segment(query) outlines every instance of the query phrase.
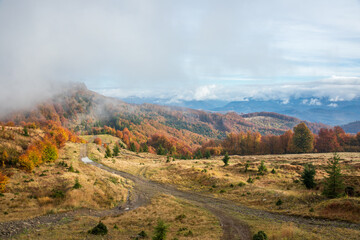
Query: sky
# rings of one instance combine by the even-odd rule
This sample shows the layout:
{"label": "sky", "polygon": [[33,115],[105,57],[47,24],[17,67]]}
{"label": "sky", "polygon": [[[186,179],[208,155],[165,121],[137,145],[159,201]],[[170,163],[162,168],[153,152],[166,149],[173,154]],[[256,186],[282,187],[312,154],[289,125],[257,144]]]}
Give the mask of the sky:
{"label": "sky", "polygon": [[172,98],[176,100],[196,100],[219,99],[223,100],[262,99],[281,99],[285,101],[292,97],[327,97],[337,101],[353,99],[360,96],[360,0],[225,0],[183,0],[179,1],[159,0],[52,0],[0,0],[0,113],[27,106],[43,99],[60,90],[65,82],[83,82],[90,89],[108,96],[123,98],[131,96]]}

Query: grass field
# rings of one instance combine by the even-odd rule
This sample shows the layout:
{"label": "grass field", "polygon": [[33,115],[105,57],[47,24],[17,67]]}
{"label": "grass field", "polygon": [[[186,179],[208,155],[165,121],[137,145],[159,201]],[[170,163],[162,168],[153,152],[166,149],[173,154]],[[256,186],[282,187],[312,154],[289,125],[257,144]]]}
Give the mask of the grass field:
{"label": "grass field", "polygon": [[[80,161],[79,156],[81,144],[71,143],[67,143],[65,148],[61,149],[59,159],[52,163],[44,164],[36,168],[30,173],[17,169],[13,168],[6,169],[7,173],[11,175],[6,192],[0,196],[0,221],[5,221],[23,219],[40,215],[47,213],[54,213],[79,208],[86,208],[101,209],[113,207],[126,200],[131,183],[120,177],[95,168]],[[81,188],[74,187],[77,180]]]}
{"label": "grass field", "polygon": [[[156,226],[159,219],[163,220],[168,227],[167,239],[193,239],[197,240],[220,239],[222,233],[220,225],[216,218],[206,211],[198,208],[185,201],[177,199],[171,196],[165,195],[161,195],[152,199],[151,204],[125,213],[115,217],[106,217],[102,219],[94,217],[82,216],[77,217],[75,221],[67,222],[65,218],[63,224],[55,227],[45,227],[35,231],[30,231],[17,237],[16,239],[69,239],[69,235],[73,239],[134,239],[142,230],[149,236],[148,239],[153,235],[154,227]],[[89,234],[87,231],[97,225],[100,220],[107,226],[109,233],[105,236],[97,236]]]}
{"label": "grass field", "polygon": [[[245,204],[249,206],[265,210],[287,214],[292,214],[305,216],[344,220],[355,222],[360,222],[360,197],[344,197],[331,200],[322,195],[323,183],[328,158],[334,157],[332,153],[320,154],[265,155],[251,156],[231,156],[228,167],[223,165],[222,157],[214,157],[210,159],[186,160],[174,160],[170,157],[170,162],[166,162],[167,158],[147,153],[134,153],[126,150],[122,150],[119,157],[103,159],[104,149],[94,144],[89,144],[88,148],[94,158],[111,167],[145,177],[155,181],[175,185],[180,189],[203,192],[220,198],[224,198]],[[340,153],[342,170],[345,186],[350,186],[354,188],[356,194],[360,194],[360,153]],[[300,176],[306,163],[313,163],[316,167],[316,177],[317,187],[312,190],[307,190],[300,180]],[[267,168],[267,172],[263,175],[258,175],[258,167],[263,160]],[[282,205],[275,205],[280,198]],[[253,179],[253,183],[248,182],[249,178]],[[115,137],[110,144],[116,142]],[[249,165],[246,172],[245,165]],[[270,172],[274,169],[274,173]]]}

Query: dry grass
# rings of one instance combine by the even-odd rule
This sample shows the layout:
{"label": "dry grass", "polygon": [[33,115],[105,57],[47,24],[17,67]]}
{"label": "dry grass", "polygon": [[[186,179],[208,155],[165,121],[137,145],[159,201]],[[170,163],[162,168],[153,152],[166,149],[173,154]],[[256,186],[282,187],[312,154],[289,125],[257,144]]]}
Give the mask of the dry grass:
{"label": "dry grass", "polygon": [[253,217],[241,216],[237,216],[241,219],[247,223],[251,228],[254,233],[260,231],[264,231],[267,235],[269,240],[307,240],[305,239],[314,240],[355,240],[360,239],[360,232],[355,230],[349,229],[329,227],[325,226],[321,226],[300,225],[292,223],[287,223],[275,221],[271,221],[266,219]]}
{"label": "dry grass", "polygon": [[[80,161],[79,153],[81,144],[71,143],[67,143],[65,148],[60,151],[60,158],[53,163],[42,165],[30,173],[25,172],[17,169],[6,169],[12,174],[4,196],[0,197],[0,216],[1,221],[6,221],[18,219],[23,219],[40,215],[50,212],[58,212],[82,207],[98,209],[109,208],[113,207],[119,203],[126,201],[128,190],[131,187],[125,179],[92,166],[87,165]],[[78,189],[73,188],[77,178],[82,187]],[[55,190],[59,193],[57,198],[54,194]],[[69,171],[70,165],[74,170],[74,172]],[[59,165],[59,163],[64,163],[68,166]],[[65,195],[62,198],[61,193]]]}
{"label": "dry grass", "polygon": [[[332,153],[324,154],[304,154],[249,156],[231,156],[230,165],[223,167],[222,157],[214,157],[210,159],[188,160],[176,160],[166,164],[166,157],[145,153],[133,153],[126,150],[121,151],[120,156],[113,158],[103,159],[104,149],[97,150],[96,144],[88,144],[89,152],[97,154],[98,160],[111,167],[146,177],[152,180],[177,186],[181,189],[204,192],[220,198],[225,198],[257,208],[281,213],[346,220],[360,222],[360,215],[353,211],[344,211],[341,216],[341,211],[328,207],[325,212],[323,204],[328,200],[322,194],[322,183],[326,174],[325,170],[328,159],[332,157]],[[360,193],[360,153],[340,153],[342,170],[345,178],[345,185],[354,187],[356,192]],[[313,190],[307,190],[299,180],[305,163],[313,163],[317,169],[316,181],[318,187]],[[257,170],[261,160],[265,161],[268,172],[262,176],[257,175]],[[284,202],[280,207],[274,204],[280,199]],[[336,201],[346,203],[348,198],[341,198]],[[248,172],[244,171],[246,163],[249,165]],[[255,183],[247,183],[250,176]],[[352,206],[359,207],[358,203],[353,202]],[[275,169],[276,173],[272,174],[271,169]],[[246,183],[243,187],[239,183]],[[116,142],[116,138],[111,141]]]}
{"label": "dry grass", "polygon": [[[20,235],[16,239],[69,239],[69,235],[73,239],[134,239],[135,236],[143,230],[151,237],[155,226],[156,226],[158,219],[162,219],[165,223],[169,225],[167,239],[196,239],[200,240],[219,239],[222,234],[221,228],[216,218],[206,211],[198,208],[185,201],[177,199],[171,196],[162,195],[153,199],[151,204],[125,213],[116,217],[108,217],[101,220],[107,227],[110,232],[105,236],[98,237],[88,234],[87,231],[96,225],[100,219],[93,217],[78,217],[75,221],[54,227],[48,228],[44,228],[40,230]],[[191,231],[192,235],[186,236]],[[117,228],[113,228],[116,224]]]}

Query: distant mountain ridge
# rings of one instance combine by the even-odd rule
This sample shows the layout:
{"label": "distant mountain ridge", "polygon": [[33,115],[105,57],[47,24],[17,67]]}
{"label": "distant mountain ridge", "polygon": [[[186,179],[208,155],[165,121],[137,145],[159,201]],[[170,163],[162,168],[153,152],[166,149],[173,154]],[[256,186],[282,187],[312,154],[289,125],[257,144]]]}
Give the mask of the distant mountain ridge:
{"label": "distant mountain ridge", "polygon": [[143,99],[141,98],[132,97],[123,99],[126,103],[128,101],[136,103],[141,103],[146,100],[148,102],[162,105],[173,106],[179,106],[216,112],[225,113],[231,111],[236,112],[240,114],[244,114],[256,112],[274,112],[285,115],[312,122],[320,122],[331,126],[341,125],[360,120],[360,97],[349,101],[343,100],[311,97],[307,98],[291,98],[287,100],[265,100],[247,99],[243,101],[204,100],[199,101],[195,100],[188,101],[184,100],[178,100],[150,98]]}
{"label": "distant mountain ridge", "polygon": [[341,126],[343,128],[345,132],[350,133],[356,134],[356,133],[360,132],[360,121],[354,121],[356,122],[352,122]]}

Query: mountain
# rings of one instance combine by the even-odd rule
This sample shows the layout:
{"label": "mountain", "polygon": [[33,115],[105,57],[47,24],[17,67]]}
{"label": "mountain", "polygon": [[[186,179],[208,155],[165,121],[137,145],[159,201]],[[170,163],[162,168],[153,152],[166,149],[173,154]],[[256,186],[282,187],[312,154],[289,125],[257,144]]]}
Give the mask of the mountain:
{"label": "mountain", "polygon": [[[32,122],[51,120],[62,123],[62,125],[79,132],[86,133],[98,133],[103,131],[112,132],[116,134],[128,136],[127,144],[134,143],[141,144],[147,142],[152,136],[157,134],[166,136],[181,144],[177,147],[190,150],[200,145],[210,139],[221,139],[225,137],[227,133],[244,131],[259,132],[262,134],[281,134],[297,125],[302,120],[296,118],[274,113],[259,113],[240,115],[234,112],[229,112],[225,114],[180,107],[163,106],[145,103],[143,104],[132,104],[113,98],[103,96],[95,92],[88,90],[85,85],[80,84],[71,88],[28,111],[15,112],[3,119],[4,122],[10,120],[20,123],[21,121]],[[323,124],[317,123],[306,122],[310,129],[316,133],[319,129],[327,126]],[[105,130],[103,126],[108,126]]]}
{"label": "mountain", "polygon": [[356,99],[351,101],[340,101],[334,102],[327,99],[320,99],[312,98],[310,99],[292,99],[285,102],[273,100],[267,101],[252,100],[231,102],[224,106],[211,110],[218,111],[234,111],[240,113],[248,113],[262,111],[268,111],[288,115],[313,122],[320,122],[331,125],[341,125],[353,121],[360,120],[360,99]]}
{"label": "mountain", "polygon": [[350,133],[356,134],[356,133],[360,132],[360,121],[354,121],[356,122],[352,122],[341,126],[343,128],[345,132]]}
{"label": "mountain", "polygon": [[341,99],[315,98],[317,97],[303,98],[291,98],[285,101],[281,100],[267,100],[247,99],[243,101],[202,100],[200,101],[195,100],[189,101],[182,100],[169,98],[162,99],[158,98],[144,98],[132,97],[123,99],[126,102],[138,103],[139,104],[146,102],[162,105],[173,106],[178,106],[215,112],[224,113],[232,111],[242,114],[257,112],[275,112],[281,114],[287,115],[304,120],[312,122],[319,122],[334,126],[339,125],[343,125],[347,123],[360,120],[360,98],[346,101]]}

